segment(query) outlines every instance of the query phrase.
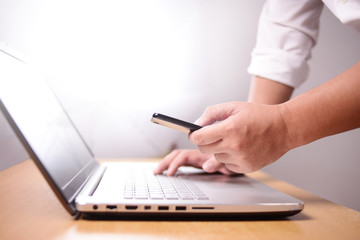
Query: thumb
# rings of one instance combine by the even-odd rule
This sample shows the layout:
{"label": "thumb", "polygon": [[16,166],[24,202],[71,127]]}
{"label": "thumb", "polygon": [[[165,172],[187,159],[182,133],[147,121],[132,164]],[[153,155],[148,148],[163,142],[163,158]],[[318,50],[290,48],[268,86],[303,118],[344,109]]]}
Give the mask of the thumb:
{"label": "thumb", "polygon": [[240,102],[228,102],[230,103],[226,103],[214,105],[207,107],[205,111],[200,118],[195,121],[195,124],[197,124],[201,126],[204,126],[212,124],[218,121],[222,121],[226,119],[230,116],[234,114],[239,111],[239,106]]}

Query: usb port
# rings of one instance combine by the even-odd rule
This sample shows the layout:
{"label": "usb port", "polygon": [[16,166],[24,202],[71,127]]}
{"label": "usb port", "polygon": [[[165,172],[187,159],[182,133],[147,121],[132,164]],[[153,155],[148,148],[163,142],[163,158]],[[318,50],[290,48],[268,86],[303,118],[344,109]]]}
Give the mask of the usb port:
{"label": "usb port", "polygon": [[116,209],[117,209],[117,206],[115,205],[106,205],[106,208],[111,210]]}
{"label": "usb port", "polygon": [[186,206],[176,206],[175,210],[176,208],[176,211],[186,211]]}
{"label": "usb port", "polygon": [[127,205],[124,207],[128,210],[136,210],[138,207],[139,206],[133,205]]}
{"label": "usb port", "polygon": [[165,210],[169,210],[169,207],[167,206],[158,206],[158,210],[165,211]]}

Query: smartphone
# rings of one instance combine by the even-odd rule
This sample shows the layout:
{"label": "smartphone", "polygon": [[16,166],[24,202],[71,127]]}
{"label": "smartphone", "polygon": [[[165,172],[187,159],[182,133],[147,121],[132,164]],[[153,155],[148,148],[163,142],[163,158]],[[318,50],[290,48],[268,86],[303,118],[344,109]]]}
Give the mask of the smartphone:
{"label": "smartphone", "polygon": [[199,129],[202,128],[201,126],[194,124],[181,120],[158,113],[154,113],[152,117],[151,121],[157,124],[158,124],[180,131],[187,133],[190,133]]}

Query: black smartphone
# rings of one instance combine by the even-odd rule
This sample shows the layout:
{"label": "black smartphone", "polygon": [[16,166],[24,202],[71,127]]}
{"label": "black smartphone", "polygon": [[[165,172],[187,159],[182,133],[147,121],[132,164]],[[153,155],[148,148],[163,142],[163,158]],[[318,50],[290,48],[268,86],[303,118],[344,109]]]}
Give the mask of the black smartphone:
{"label": "black smartphone", "polygon": [[181,120],[158,113],[154,113],[152,117],[151,121],[157,124],[158,124],[175,129],[176,130],[181,131],[186,133],[190,133],[199,129],[202,128],[201,126],[194,124]]}

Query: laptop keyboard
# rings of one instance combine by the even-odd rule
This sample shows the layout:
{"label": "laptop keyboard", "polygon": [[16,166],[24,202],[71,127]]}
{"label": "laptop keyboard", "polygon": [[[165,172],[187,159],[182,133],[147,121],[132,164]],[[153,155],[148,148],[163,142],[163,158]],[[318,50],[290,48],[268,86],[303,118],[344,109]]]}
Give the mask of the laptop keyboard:
{"label": "laptop keyboard", "polygon": [[209,198],[192,182],[188,180],[181,178],[181,176],[176,176],[154,175],[151,173],[138,172],[134,172],[128,175],[125,182],[124,197],[126,199],[147,199],[162,200],[160,199],[177,200],[181,199],[184,200],[208,200]]}

